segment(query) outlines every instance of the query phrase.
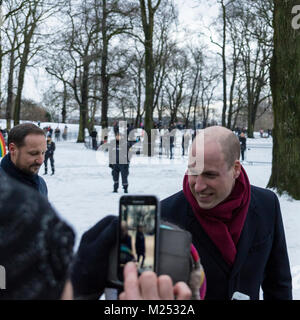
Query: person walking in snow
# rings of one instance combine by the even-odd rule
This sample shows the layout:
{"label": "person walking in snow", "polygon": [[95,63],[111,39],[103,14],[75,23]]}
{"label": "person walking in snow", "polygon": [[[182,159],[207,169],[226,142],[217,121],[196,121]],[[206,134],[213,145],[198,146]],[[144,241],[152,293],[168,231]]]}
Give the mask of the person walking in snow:
{"label": "person walking in snow", "polygon": [[112,175],[114,184],[113,187],[113,192],[118,192],[119,182],[119,175],[121,174],[122,181],[122,185],[124,190],[124,193],[128,193],[128,186],[129,164],[129,149],[132,144],[128,141],[121,137],[120,133],[118,131],[114,140],[110,142],[109,155],[109,166],[112,170]]}
{"label": "person walking in snow", "polygon": [[140,268],[143,268],[144,264],[145,256],[145,238],[143,230],[143,225],[139,225],[137,229],[135,243],[135,248],[137,257],[137,261],[138,263],[140,262],[140,258],[142,258],[140,266]]}
{"label": "person walking in snow", "polygon": [[242,160],[243,162],[244,160],[244,155],[246,148],[246,137],[244,132],[242,132],[239,137],[240,145]]}
{"label": "person walking in snow", "polygon": [[47,171],[48,159],[50,160],[51,170],[52,168],[52,174],[50,175],[54,175],[55,171],[54,164],[54,152],[56,147],[54,142],[52,141],[51,136],[48,136],[47,139],[47,150],[45,154],[44,167],[45,165],[45,173],[44,173],[46,176],[48,169]]}

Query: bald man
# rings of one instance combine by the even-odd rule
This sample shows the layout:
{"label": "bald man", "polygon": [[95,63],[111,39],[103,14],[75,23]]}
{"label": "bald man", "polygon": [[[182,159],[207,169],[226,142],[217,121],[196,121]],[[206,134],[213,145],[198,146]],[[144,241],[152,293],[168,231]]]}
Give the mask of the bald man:
{"label": "bald man", "polygon": [[264,299],[292,299],[291,275],[284,231],[278,197],[271,191],[250,185],[247,175],[239,160],[240,154],[240,144],[238,139],[228,128],[213,126],[200,131],[193,142],[189,157],[187,170],[184,176],[182,190],[162,201],[161,206],[161,214],[163,219],[174,223],[191,232],[194,244],[199,252],[207,278],[207,288],[206,299],[216,300],[241,299],[259,299],[260,288],[262,288]]}

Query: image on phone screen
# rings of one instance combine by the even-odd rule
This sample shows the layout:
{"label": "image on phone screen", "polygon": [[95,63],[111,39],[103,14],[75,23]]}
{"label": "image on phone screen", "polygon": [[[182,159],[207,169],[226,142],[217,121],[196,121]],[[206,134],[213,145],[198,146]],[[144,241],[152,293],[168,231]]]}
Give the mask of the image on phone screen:
{"label": "image on phone screen", "polygon": [[118,276],[121,281],[123,281],[123,269],[126,263],[130,261],[136,263],[139,275],[145,270],[155,271],[155,256],[156,234],[156,227],[157,207],[154,205],[148,205],[120,204],[120,218],[119,241],[119,261]]}

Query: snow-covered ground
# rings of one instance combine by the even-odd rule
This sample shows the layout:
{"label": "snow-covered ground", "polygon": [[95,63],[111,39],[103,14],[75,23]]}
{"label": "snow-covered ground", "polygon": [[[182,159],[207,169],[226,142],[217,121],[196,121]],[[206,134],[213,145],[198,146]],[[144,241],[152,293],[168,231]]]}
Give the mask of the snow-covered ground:
{"label": "snow-covered ground", "polygon": [[[108,154],[102,151],[95,151],[88,149],[82,144],[76,144],[74,135],[72,140],[56,143],[55,162],[56,171],[54,176],[44,175],[49,191],[49,200],[67,222],[73,226],[77,236],[76,246],[83,232],[92,226],[103,217],[109,214],[118,215],[118,200],[123,193],[121,187],[118,194],[112,193],[113,185],[112,181],[111,170],[108,166]],[[183,176],[186,169],[187,156],[181,157],[180,142],[174,159],[170,160],[165,157],[150,159],[134,155],[130,165],[129,186],[129,192],[135,194],[154,194],[162,199],[182,189]],[[300,201],[293,200],[286,196],[279,197],[282,211],[293,278],[293,298],[300,300]],[[246,161],[244,165],[252,184],[262,187],[266,186],[271,173],[272,147],[272,138],[257,138],[247,140],[247,146]],[[76,125],[68,125],[69,131],[75,133]],[[52,128],[55,129],[56,125],[52,123]],[[60,128],[65,127],[61,123]],[[40,173],[44,171],[42,166]]]}

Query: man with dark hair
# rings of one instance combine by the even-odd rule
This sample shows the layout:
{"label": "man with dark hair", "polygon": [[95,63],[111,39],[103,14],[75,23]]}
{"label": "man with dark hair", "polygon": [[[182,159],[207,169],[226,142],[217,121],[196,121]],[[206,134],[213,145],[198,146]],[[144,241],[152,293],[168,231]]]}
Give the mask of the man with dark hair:
{"label": "man with dark hair", "polygon": [[23,123],[25,124],[20,124],[11,129],[8,136],[8,153],[2,160],[0,166],[0,172],[3,171],[13,178],[27,185],[36,190],[43,195],[47,197],[48,191],[45,181],[37,174],[44,161],[45,152],[47,151],[45,135],[44,131],[37,126],[31,123]]}
{"label": "man with dark hair", "polygon": [[206,300],[227,300],[237,295],[246,299],[259,299],[260,286],[265,300],[275,299],[279,300],[292,299],[292,285],[290,268],[279,202],[277,196],[271,191],[250,185],[246,172],[239,162],[240,146],[238,138],[231,130],[223,127],[215,126],[205,129],[197,134],[193,142],[189,158],[188,169],[184,177],[182,190],[161,202],[161,215],[163,219],[178,225],[192,234],[194,244],[200,255],[207,279],[207,287]]}

